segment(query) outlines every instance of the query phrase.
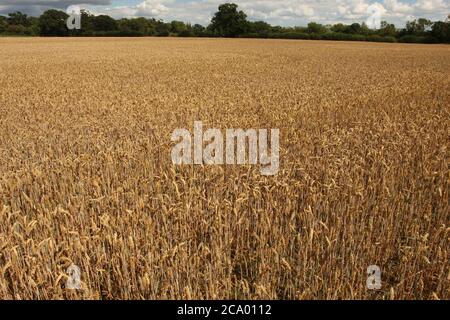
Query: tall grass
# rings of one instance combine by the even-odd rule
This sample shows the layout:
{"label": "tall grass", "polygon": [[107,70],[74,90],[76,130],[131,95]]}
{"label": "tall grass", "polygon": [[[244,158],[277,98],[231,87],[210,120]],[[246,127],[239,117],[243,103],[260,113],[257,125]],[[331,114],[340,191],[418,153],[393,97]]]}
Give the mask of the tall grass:
{"label": "tall grass", "polygon": [[[7,299],[333,299],[449,299],[449,157],[450,48],[436,45],[425,46],[390,44],[267,40],[173,39],[24,39],[0,38],[0,265],[0,298]],[[172,166],[170,134],[175,128],[191,128],[196,119],[213,128],[280,128],[281,166],[278,176],[263,177],[256,166]],[[83,291],[66,290],[67,267],[73,263],[80,267]],[[382,272],[382,290],[366,290],[367,266],[379,265]]]}

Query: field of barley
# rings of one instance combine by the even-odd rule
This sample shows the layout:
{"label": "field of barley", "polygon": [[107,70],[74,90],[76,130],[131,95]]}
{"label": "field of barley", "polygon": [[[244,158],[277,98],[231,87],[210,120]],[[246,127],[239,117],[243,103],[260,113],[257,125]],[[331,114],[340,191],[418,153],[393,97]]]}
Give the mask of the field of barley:
{"label": "field of barley", "polygon": [[[97,39],[0,38],[0,299],[450,299],[449,245],[450,125],[450,46],[268,40],[123,38]],[[210,128],[280,128],[280,170],[276,176],[262,176],[257,166],[173,166],[171,159],[171,132],[177,128],[191,129],[195,120]],[[372,264],[381,267],[382,290],[366,289],[366,268]],[[80,267],[82,290],[66,289],[67,269],[72,263]]]}

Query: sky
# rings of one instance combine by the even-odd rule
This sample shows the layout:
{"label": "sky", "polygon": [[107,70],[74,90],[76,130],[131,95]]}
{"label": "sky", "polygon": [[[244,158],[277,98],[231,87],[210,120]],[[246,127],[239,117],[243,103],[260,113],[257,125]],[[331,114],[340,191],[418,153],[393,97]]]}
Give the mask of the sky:
{"label": "sky", "polygon": [[381,19],[395,24],[399,27],[404,25],[406,21],[421,17],[443,21],[450,13],[450,0],[235,0],[231,1],[223,0],[0,0],[0,15],[15,11],[21,11],[28,14],[37,16],[49,8],[55,8],[70,12],[73,6],[86,9],[95,14],[106,14],[115,18],[130,17],[150,17],[167,21],[176,20],[207,25],[220,4],[227,2],[235,2],[243,10],[251,21],[262,20],[274,25],[291,26],[304,26],[309,22],[313,21],[324,24],[366,22],[375,8],[377,13],[381,14]]}

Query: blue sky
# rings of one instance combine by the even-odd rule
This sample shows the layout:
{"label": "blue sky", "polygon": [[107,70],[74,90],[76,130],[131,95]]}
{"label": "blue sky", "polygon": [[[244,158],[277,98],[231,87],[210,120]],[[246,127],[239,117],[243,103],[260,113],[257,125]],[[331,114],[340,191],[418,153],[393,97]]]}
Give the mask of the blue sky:
{"label": "blue sky", "polygon": [[398,26],[402,26],[407,20],[423,17],[433,20],[444,20],[450,13],[450,0],[236,0],[232,1],[224,0],[0,0],[0,15],[17,10],[30,14],[37,15],[50,8],[57,8],[65,10],[72,4],[89,10],[95,14],[107,14],[116,18],[141,16],[162,19],[166,21],[175,19],[193,23],[207,24],[216,10],[219,4],[226,2],[236,2],[240,8],[246,12],[250,20],[263,20],[275,25],[291,26],[304,25],[311,21],[327,24],[340,22],[347,23],[366,21],[369,17],[370,8],[376,8],[382,19],[394,23]]}

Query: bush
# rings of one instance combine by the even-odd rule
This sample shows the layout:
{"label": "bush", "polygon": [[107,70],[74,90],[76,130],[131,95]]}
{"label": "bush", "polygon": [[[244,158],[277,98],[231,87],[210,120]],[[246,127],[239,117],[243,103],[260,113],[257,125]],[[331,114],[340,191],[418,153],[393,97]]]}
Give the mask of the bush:
{"label": "bush", "polygon": [[409,35],[405,35],[398,39],[399,42],[404,43],[422,43],[427,44],[432,43],[436,43],[439,41],[438,40],[431,36],[423,36]]}
{"label": "bush", "polygon": [[92,36],[105,37],[140,37],[145,36],[142,32],[129,30],[122,30],[118,31],[102,31],[94,32],[93,31]]}
{"label": "bush", "polygon": [[[302,32],[286,32],[284,33],[271,33],[267,34],[251,33],[240,36],[243,38],[261,38],[284,39],[292,39],[315,40],[345,41],[359,41],[382,42],[393,43],[397,42],[397,38],[389,36],[371,35],[368,36],[356,34],[349,34],[337,32],[329,32],[322,34],[309,34]],[[429,37],[426,39],[421,39],[421,41],[430,41]]]}
{"label": "bush", "polygon": [[365,41],[366,39],[366,37],[362,35],[353,34],[339,33],[335,32],[332,32],[322,35],[322,40],[326,40],[345,41]]}
{"label": "bush", "polygon": [[249,33],[242,36],[244,38],[262,38],[264,39],[269,37],[269,33],[265,32],[260,32],[262,33]]}
{"label": "bush", "polygon": [[194,36],[193,32],[191,30],[187,29],[185,29],[178,33],[178,36],[183,37],[190,37]]}
{"label": "bush", "polygon": [[290,32],[288,33],[272,33],[268,34],[268,38],[283,39],[310,39],[310,35],[305,33],[298,33]]}
{"label": "bush", "polygon": [[56,10],[51,9],[46,11],[40,16],[39,21],[40,35],[45,36],[68,36],[68,30],[66,25],[66,21],[69,16],[64,12]]}
{"label": "bush", "polygon": [[396,38],[391,36],[385,36],[373,35],[369,35],[371,36],[367,36],[366,40],[372,42],[386,42],[393,43],[397,42]]}
{"label": "bush", "polygon": [[170,34],[168,30],[164,30],[157,33],[158,38],[159,37],[166,37],[170,36]]}

